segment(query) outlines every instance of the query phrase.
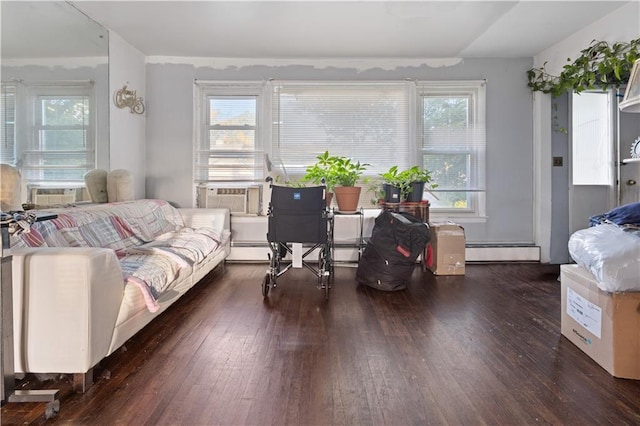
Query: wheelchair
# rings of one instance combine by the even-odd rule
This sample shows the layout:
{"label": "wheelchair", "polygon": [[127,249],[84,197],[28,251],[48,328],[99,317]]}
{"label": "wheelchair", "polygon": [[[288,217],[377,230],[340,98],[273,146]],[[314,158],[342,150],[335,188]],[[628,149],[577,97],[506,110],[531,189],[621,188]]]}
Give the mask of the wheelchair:
{"label": "wheelchair", "polygon": [[[268,209],[268,227],[267,238],[270,249],[269,257],[270,265],[267,271],[262,284],[262,295],[266,298],[271,288],[276,288],[278,279],[289,270],[295,267],[305,267],[317,276],[317,287],[324,291],[327,301],[333,277],[333,214],[326,205],[326,186],[302,187],[290,187],[274,185],[270,178],[271,198]],[[301,260],[297,262],[294,260],[299,253],[294,253],[295,247],[302,247]],[[317,252],[317,264],[311,263],[311,256]],[[284,260],[288,253],[290,259]]]}

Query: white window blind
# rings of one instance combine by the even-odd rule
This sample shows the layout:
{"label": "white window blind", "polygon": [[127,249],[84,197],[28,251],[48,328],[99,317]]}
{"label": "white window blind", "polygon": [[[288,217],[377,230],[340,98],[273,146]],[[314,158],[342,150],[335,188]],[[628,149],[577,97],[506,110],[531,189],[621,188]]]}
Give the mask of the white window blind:
{"label": "white window blind", "polygon": [[410,166],[410,152],[409,121],[411,116],[409,83],[401,82],[281,82],[273,84],[272,114],[273,120],[272,139],[274,155],[283,161],[290,179],[295,180],[303,175],[307,166],[316,162],[316,156],[328,150],[331,155],[346,156],[356,161],[372,164],[365,174],[374,176],[387,170],[391,165]]}
{"label": "white window blind", "polygon": [[2,84],[1,88],[0,99],[0,162],[5,164],[16,165],[15,143],[16,139],[16,89],[15,85],[7,84]]}
{"label": "white window blind", "polygon": [[423,167],[433,172],[432,176],[438,187],[434,192],[437,197],[429,197],[433,208],[450,209],[461,211],[477,212],[484,207],[480,205],[485,187],[485,161],[486,141],[485,118],[485,81],[475,81],[473,82],[426,82],[418,84],[419,113],[422,141],[421,147]]}
{"label": "white window blind", "polygon": [[31,97],[33,104],[33,122],[27,150],[22,151],[22,177],[27,182],[83,182],[85,172],[95,168],[95,128],[93,114],[93,83],[83,83],[48,86],[37,85],[30,87]]}
{"label": "white window blind", "polygon": [[262,180],[264,153],[260,136],[260,125],[259,108],[262,97],[260,93],[263,87],[252,84],[241,85],[209,84],[197,81],[196,86],[199,93],[199,103],[198,107],[201,133],[196,137],[194,161],[194,179],[196,183],[233,181],[234,182],[253,182]]}

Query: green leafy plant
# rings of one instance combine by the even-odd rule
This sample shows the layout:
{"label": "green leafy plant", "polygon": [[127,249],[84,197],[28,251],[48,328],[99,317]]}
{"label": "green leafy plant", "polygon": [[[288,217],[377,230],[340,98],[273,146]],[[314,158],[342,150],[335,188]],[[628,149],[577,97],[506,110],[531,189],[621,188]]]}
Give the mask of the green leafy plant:
{"label": "green leafy plant", "polygon": [[366,178],[366,183],[368,184],[369,190],[373,195],[371,202],[374,205],[378,204],[379,200],[384,199],[386,196],[385,186],[387,185],[401,188],[402,182],[402,178],[400,175],[400,171],[397,165],[389,167],[389,170],[379,175],[381,179]]}
{"label": "green leafy plant", "polygon": [[355,186],[366,170],[369,165],[368,163],[360,163],[360,161],[356,162],[346,157],[336,157],[335,161],[331,170],[331,174],[335,178],[336,186]]}
{"label": "green leafy plant", "polygon": [[302,180],[304,182],[310,182],[319,185],[323,183],[323,179],[328,191],[331,192],[336,184],[335,177],[331,174],[331,170],[335,161],[335,157],[330,156],[328,151],[325,151],[324,153],[316,157],[317,161],[316,163],[306,168],[306,173]]}
{"label": "green leafy plant", "polygon": [[431,171],[421,168],[417,166],[414,166],[409,169],[403,171],[403,176],[406,181],[413,182],[431,183],[430,188],[434,189],[439,185],[430,182],[432,181]]}
{"label": "green leafy plant", "polygon": [[403,170],[394,165],[386,172],[380,174],[381,181],[372,182],[369,188],[374,194],[375,199],[372,199],[372,204],[377,204],[379,199],[385,198],[384,184],[388,184],[400,188],[401,199],[406,199],[408,195],[413,191],[413,183],[424,183],[428,189],[435,189],[439,185],[436,183],[432,183],[431,171],[416,166]]}
{"label": "green leafy plant", "polygon": [[380,174],[379,176],[382,178],[383,182],[390,185],[399,186],[402,182],[402,178],[400,175],[401,173],[397,165],[393,165],[395,166],[390,167],[388,171]]}
{"label": "green leafy plant", "polygon": [[431,172],[418,166],[414,166],[405,170],[404,170],[399,174],[403,184],[400,185],[402,197],[404,200],[413,190],[413,183],[424,183],[428,189],[433,189],[437,188],[438,184],[432,182]]}
{"label": "green leafy plant", "polygon": [[306,169],[306,175],[301,179],[305,182],[310,182],[321,185],[323,178],[328,191],[332,191],[337,186],[355,186],[358,181],[366,170],[370,164],[357,162],[347,157],[330,155],[326,150],[324,153],[316,157],[317,162]]}
{"label": "green leafy plant", "polygon": [[602,89],[613,87],[618,87],[627,83],[634,63],[639,57],[640,38],[625,42],[617,42],[610,45],[605,41],[592,40],[590,46],[580,52],[580,56],[571,63],[571,58],[566,59],[569,63],[565,65],[559,76],[550,75],[545,69],[546,61],[541,68],[533,68],[527,71],[528,85],[532,91],[540,91],[551,94],[555,98],[568,91],[574,91],[578,93],[585,90]]}

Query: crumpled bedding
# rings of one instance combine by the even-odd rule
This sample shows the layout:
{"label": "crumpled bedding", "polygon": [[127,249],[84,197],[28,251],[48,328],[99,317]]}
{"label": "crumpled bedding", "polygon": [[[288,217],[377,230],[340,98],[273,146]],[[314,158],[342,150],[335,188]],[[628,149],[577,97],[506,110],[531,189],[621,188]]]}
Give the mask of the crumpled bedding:
{"label": "crumpled bedding", "polygon": [[603,214],[593,216],[589,218],[590,226],[594,226],[601,223],[611,223],[622,226],[630,226],[628,225],[640,226],[640,202],[635,202],[618,206]]}
{"label": "crumpled bedding", "polygon": [[123,283],[135,285],[142,292],[148,311],[155,312],[159,309],[158,298],[176,278],[181,268],[194,267],[226,243],[230,232],[208,228],[196,229],[185,227],[181,216],[177,209],[164,200],[138,200],[127,202],[91,205],[78,208],[50,209],[45,211],[59,215],[56,219],[34,223],[29,231],[12,237],[11,247],[100,247],[113,249],[118,257],[122,269]]}
{"label": "crumpled bedding", "polygon": [[617,225],[613,223],[605,222],[591,227],[577,231],[571,235],[568,245],[570,255],[575,262],[590,271],[596,279],[599,289],[610,292],[640,291],[640,230],[633,226]]}

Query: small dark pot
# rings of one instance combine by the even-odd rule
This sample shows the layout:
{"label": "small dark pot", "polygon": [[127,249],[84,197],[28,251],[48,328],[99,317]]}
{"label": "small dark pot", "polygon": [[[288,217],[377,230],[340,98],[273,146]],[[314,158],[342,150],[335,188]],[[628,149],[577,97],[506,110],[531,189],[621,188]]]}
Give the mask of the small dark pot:
{"label": "small dark pot", "polygon": [[388,203],[401,203],[401,189],[396,186],[388,184],[383,184],[383,188],[385,195],[384,201]]}
{"label": "small dark pot", "polygon": [[421,202],[422,200],[425,182],[412,182],[411,185],[412,190],[408,195],[407,193],[406,201],[409,202]]}

